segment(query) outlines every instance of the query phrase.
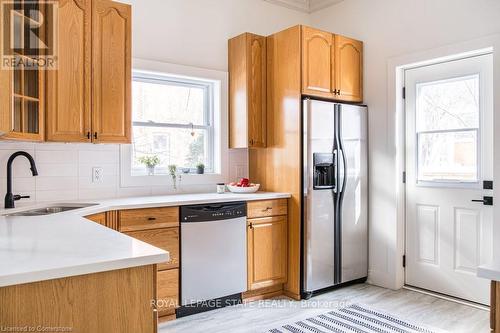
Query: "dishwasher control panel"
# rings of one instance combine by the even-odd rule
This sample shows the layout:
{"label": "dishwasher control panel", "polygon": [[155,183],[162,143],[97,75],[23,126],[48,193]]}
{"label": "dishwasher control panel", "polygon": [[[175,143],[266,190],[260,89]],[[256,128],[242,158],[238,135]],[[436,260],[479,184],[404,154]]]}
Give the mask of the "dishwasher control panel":
{"label": "dishwasher control panel", "polygon": [[232,219],[240,217],[246,217],[247,211],[247,207],[246,202],[233,202],[229,203],[207,204],[185,206],[181,206],[180,211],[180,217],[181,223],[198,222],[202,222],[219,220]]}

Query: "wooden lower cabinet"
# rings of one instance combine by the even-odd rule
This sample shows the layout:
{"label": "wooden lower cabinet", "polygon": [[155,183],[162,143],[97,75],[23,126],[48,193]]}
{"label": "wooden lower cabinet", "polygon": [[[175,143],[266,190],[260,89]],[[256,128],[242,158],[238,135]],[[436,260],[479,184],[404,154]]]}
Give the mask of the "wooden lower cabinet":
{"label": "wooden lower cabinet", "polygon": [[171,269],[169,270],[159,271],[157,274],[157,308],[160,316],[173,315],[175,311],[179,304],[179,269]]}
{"label": "wooden lower cabinet", "polygon": [[277,199],[273,200],[264,200],[249,202],[247,206],[248,207],[247,212],[247,216],[249,219],[254,218],[274,216],[283,215],[287,215],[287,210],[288,208],[287,203],[287,199]]}
{"label": "wooden lower cabinet", "polygon": [[248,290],[255,290],[285,283],[287,279],[287,216],[274,216],[270,217],[248,219],[247,228],[247,245],[248,283]]}
{"label": "wooden lower cabinet", "polygon": [[496,333],[500,332],[500,306],[499,308],[500,300],[500,282],[496,281],[491,281],[490,298],[490,326],[492,333]]}
{"label": "wooden lower cabinet", "polygon": [[169,252],[170,256],[170,261],[165,263],[158,264],[158,270],[163,270],[168,269],[175,268],[179,267],[179,227],[174,227],[172,228],[155,229],[147,230],[130,232],[126,232],[125,234],[149,244],[165,250]]}
{"label": "wooden lower cabinet", "polygon": [[118,212],[116,211],[108,211],[106,212],[98,213],[86,216],[85,217],[85,218],[114,230],[118,230]]}
{"label": "wooden lower cabinet", "polygon": [[156,287],[154,283],[156,271],[155,265],[149,265],[125,269],[49,280],[6,287],[0,287],[0,323],[2,327],[29,327],[37,328],[68,327],[72,333],[106,333],[110,332],[131,333],[156,333],[157,329],[156,314],[152,306],[151,301],[155,296]]}
{"label": "wooden lower cabinet", "polygon": [[106,214],[104,211],[103,213],[99,213],[91,215],[84,217],[96,223],[100,224],[104,226],[107,226]]}
{"label": "wooden lower cabinet", "polygon": [[173,227],[179,227],[179,207],[164,207],[162,208],[132,209],[120,211],[120,231],[125,232],[150,229],[155,229]]}
{"label": "wooden lower cabinet", "polygon": [[158,263],[157,270],[156,282],[157,284],[156,305],[159,322],[163,322],[175,319],[175,311],[179,304],[179,268],[180,264],[179,249],[179,238],[180,234],[179,225],[179,207],[162,207],[155,208],[124,210],[117,212],[118,220],[118,230],[129,236],[170,252],[170,261],[165,263]]}

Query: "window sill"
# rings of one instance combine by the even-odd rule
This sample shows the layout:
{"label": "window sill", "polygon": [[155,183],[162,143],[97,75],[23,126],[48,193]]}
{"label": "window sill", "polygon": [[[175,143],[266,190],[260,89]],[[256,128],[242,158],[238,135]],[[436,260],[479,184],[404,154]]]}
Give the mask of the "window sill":
{"label": "window sill", "polygon": [[[160,175],[143,175],[135,176],[121,177],[121,182],[120,186],[123,188],[130,187],[159,186],[169,186],[173,185],[173,182],[171,176],[162,174]],[[177,174],[177,182],[179,185],[179,181],[183,185],[203,185],[214,184],[226,181],[225,177],[219,173],[207,173],[203,174]]]}

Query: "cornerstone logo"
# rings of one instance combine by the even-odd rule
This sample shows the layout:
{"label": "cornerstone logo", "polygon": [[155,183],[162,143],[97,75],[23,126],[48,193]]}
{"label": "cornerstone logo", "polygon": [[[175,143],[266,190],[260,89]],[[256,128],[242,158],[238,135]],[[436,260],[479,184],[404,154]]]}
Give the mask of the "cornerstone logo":
{"label": "cornerstone logo", "polygon": [[0,45],[1,49],[0,56],[0,69],[16,69],[33,70],[42,69],[53,70],[57,68],[58,5],[57,1],[51,0],[25,1],[26,0],[0,0],[0,18],[1,22]]}

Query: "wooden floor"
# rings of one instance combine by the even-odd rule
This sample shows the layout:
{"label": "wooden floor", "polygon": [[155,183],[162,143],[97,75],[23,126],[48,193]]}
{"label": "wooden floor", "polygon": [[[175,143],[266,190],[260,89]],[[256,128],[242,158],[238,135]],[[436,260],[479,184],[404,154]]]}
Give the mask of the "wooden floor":
{"label": "wooden floor", "polygon": [[489,332],[489,311],[479,309],[408,290],[403,290],[394,291],[365,284],[361,284],[337,290],[315,297],[308,301],[297,302],[286,299],[271,300],[230,307],[178,319],[160,326],[159,333],[198,332],[229,332],[233,333],[242,332],[264,332],[268,329],[321,314],[337,307],[357,303],[365,304],[377,310],[384,311],[417,324],[422,324],[454,333],[467,332],[474,333]]}

